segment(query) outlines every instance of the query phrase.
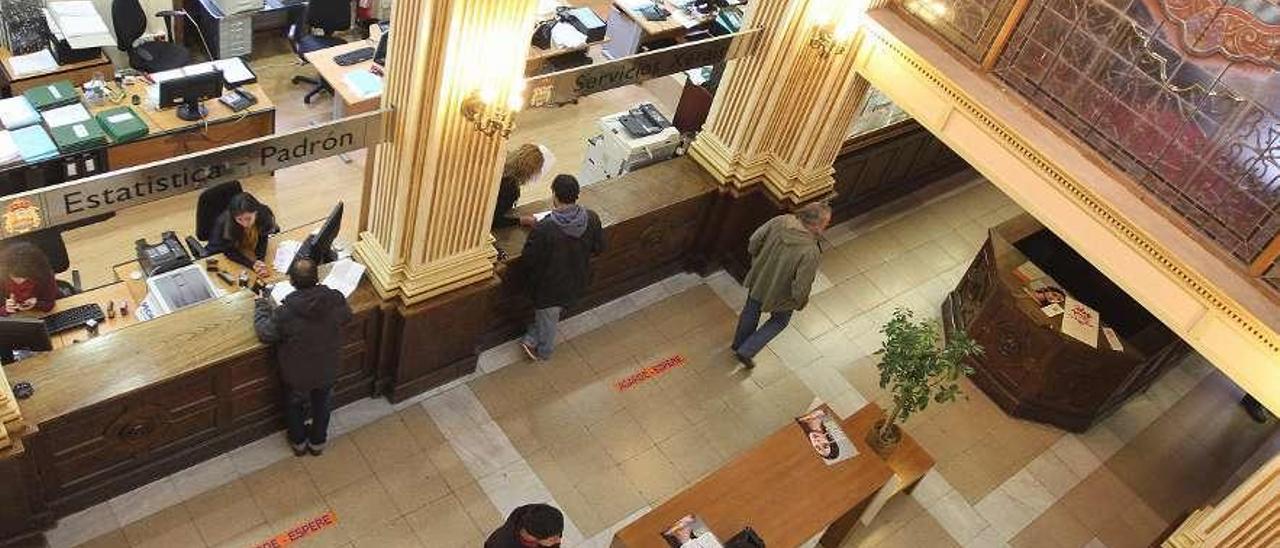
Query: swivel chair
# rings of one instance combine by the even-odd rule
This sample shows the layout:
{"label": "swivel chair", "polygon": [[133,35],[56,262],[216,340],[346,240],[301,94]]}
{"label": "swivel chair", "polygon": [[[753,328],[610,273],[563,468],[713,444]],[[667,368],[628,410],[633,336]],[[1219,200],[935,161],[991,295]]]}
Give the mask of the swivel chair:
{"label": "swivel chair", "polygon": [[164,11],[155,14],[164,18],[169,42],[149,41],[134,47],[134,43],[143,35],[147,26],[147,17],[139,0],[112,0],[112,19],[117,41],[118,48],[128,55],[130,67],[144,72],[151,73],[174,69],[187,65],[191,62],[191,55],[183,46],[175,44],[173,40],[172,19],[182,12]]}
{"label": "swivel chair", "polygon": [[232,198],[242,192],[242,187],[239,181],[228,181],[208,188],[201,192],[198,198],[196,213],[196,226],[195,235],[186,237],[186,244],[193,258],[199,259],[210,255],[202,242],[208,243],[218,218],[227,208]]}
{"label": "swivel chair", "polygon": [[[304,9],[295,11],[288,29],[290,47],[302,64],[308,64],[304,54],[344,44],[346,40],[332,35],[337,31],[349,29],[352,21],[351,0],[310,0]],[[315,96],[322,92],[333,92],[332,86],[321,79],[298,75],[292,78],[292,84],[306,83],[314,86],[304,97],[304,103],[309,104]],[[323,34],[318,35],[313,33],[313,29],[320,29]]]}

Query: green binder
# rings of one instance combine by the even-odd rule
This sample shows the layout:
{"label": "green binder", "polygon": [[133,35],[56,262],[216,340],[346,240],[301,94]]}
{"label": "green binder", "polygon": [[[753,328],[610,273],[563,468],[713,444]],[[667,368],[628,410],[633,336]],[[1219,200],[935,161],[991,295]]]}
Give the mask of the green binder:
{"label": "green binder", "polygon": [[79,102],[80,98],[74,87],[69,80],[62,80],[53,83],[42,85],[29,89],[23,94],[37,111],[41,111],[72,104]]}
{"label": "green binder", "polygon": [[148,134],[148,127],[132,108],[125,106],[102,111],[95,116],[96,120],[112,141],[117,143],[131,141],[142,137]]}
{"label": "green binder", "polygon": [[80,152],[104,146],[106,145],[106,136],[98,124],[96,120],[91,119],[86,121],[52,128],[50,132],[60,152],[64,154]]}

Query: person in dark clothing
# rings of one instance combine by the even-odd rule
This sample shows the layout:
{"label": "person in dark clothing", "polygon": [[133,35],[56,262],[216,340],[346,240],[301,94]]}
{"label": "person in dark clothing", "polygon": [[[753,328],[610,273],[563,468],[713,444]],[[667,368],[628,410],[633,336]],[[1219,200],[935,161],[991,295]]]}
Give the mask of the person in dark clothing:
{"label": "person in dark clothing", "polygon": [[[276,308],[267,297],[260,297],[255,304],[255,332],[262,343],[274,345],[286,396],[286,416],[288,439],[296,456],[301,456],[308,451],[313,455],[321,455],[325,446],[330,413],[330,396],[340,364],[341,328],[352,318],[352,312],[342,292],[319,284],[316,264],[308,259],[298,259],[289,270],[289,280],[295,290]],[[309,429],[305,426],[308,418],[312,421]]]}
{"label": "person in dark clothing", "polygon": [[0,309],[0,316],[7,316],[22,312],[30,311],[47,312],[52,310],[59,295],[54,273],[45,254],[36,245],[23,241],[17,241],[4,247],[0,254],[0,289],[3,293],[4,305]]}
{"label": "person in dark clothing", "polygon": [[206,249],[210,255],[221,253],[231,260],[253,270],[260,278],[269,276],[265,260],[269,235],[279,231],[270,208],[262,204],[249,193],[239,193],[230,200],[227,211],[223,212],[216,220]]}
{"label": "person in dark clothing", "polygon": [[535,316],[520,344],[532,360],[547,360],[553,352],[557,326],[562,310],[572,305],[586,288],[590,275],[590,258],[603,252],[605,246],[600,219],[596,213],[576,203],[580,192],[578,181],[573,176],[561,174],[552,183],[554,210],[535,225],[523,248],[521,260],[529,275],[528,285],[534,304]]}
{"label": "person in dark clothing", "polygon": [[561,545],[564,523],[563,515],[560,510],[545,504],[532,504],[515,508],[503,525],[489,536],[483,548],[557,548]]}
{"label": "person in dark clothing", "polygon": [[551,162],[550,153],[543,147],[525,143],[510,153],[505,160],[493,221],[492,228],[499,228],[520,225],[532,227],[535,223],[532,215],[514,216],[513,211],[521,195],[521,187],[526,184],[541,180],[543,174]]}

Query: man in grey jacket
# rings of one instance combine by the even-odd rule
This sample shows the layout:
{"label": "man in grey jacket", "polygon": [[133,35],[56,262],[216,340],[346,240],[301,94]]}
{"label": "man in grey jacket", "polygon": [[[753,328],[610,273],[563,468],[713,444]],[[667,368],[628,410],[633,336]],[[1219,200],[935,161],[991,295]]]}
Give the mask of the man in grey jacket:
{"label": "man in grey jacket", "polygon": [[[806,306],[819,263],[821,250],[818,241],[831,219],[831,208],[823,203],[812,203],[802,207],[794,213],[777,216],[758,228],[750,237],[748,250],[752,258],[752,266],[744,281],[749,293],[747,301],[741,314],[731,349],[739,361],[748,369],[755,368],[754,358],[765,345],[788,325],[793,312]],[[762,312],[769,312],[770,316],[763,326],[759,324]]]}

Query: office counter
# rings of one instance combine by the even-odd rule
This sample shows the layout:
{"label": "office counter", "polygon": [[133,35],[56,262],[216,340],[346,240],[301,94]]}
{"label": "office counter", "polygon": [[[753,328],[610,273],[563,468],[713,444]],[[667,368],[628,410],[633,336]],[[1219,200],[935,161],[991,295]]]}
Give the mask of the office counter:
{"label": "office counter", "polygon": [[12,95],[20,95],[31,88],[52,83],[59,80],[69,80],[75,85],[79,85],[92,79],[96,73],[108,78],[112,76],[114,68],[110,60],[106,55],[101,53],[95,58],[90,60],[60,65],[53,71],[16,76],[11,61],[12,54],[8,48],[0,48],[0,68],[3,68],[5,82]]}
{"label": "office counter", "polygon": [[[105,500],[282,429],[282,391],[271,349],[257,341],[253,328],[254,298],[248,290],[241,290],[149,321],[123,326],[92,339],[20,361],[4,368],[9,382],[32,382],[36,395],[19,403],[27,431],[18,438],[25,449],[18,464],[0,463],[24,468],[26,501],[6,500],[21,494],[6,491],[0,495],[0,507],[27,506],[30,514],[12,521],[0,513],[0,540],[48,526],[54,519]],[[355,315],[345,330],[341,366],[334,394],[335,407],[374,395],[383,302],[364,281],[348,300]]]}

